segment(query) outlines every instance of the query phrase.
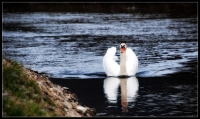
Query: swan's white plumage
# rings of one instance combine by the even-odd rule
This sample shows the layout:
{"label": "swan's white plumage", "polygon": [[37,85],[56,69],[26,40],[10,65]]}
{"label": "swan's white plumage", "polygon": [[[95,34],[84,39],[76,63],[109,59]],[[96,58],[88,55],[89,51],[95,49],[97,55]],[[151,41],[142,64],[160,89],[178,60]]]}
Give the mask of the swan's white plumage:
{"label": "swan's white plumage", "polygon": [[117,56],[115,56],[116,52],[116,47],[111,47],[110,49],[109,47],[103,59],[103,63],[104,71],[106,72],[107,76],[118,76],[118,75],[120,68],[119,64],[116,62],[117,58]]}
{"label": "swan's white plumage", "polygon": [[126,64],[127,74],[130,75],[135,75],[137,71],[138,67],[138,59],[134,52],[129,48],[127,48],[126,51]]}
{"label": "swan's white plumage", "polygon": [[[119,76],[120,66],[116,61],[117,60],[117,56],[115,56],[116,52],[116,47],[111,47],[110,49],[109,47],[103,59],[103,64],[104,70],[108,77],[109,76]],[[126,51],[126,65],[127,73],[130,77],[130,75],[135,75],[137,71],[138,67],[138,61],[137,57],[133,51],[129,48],[127,48]]]}

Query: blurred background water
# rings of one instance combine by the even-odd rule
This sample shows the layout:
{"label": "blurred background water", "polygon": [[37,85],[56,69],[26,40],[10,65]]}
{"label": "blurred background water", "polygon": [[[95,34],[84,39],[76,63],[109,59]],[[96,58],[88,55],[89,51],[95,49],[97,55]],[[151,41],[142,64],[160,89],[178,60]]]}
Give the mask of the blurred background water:
{"label": "blurred background water", "polygon": [[[63,86],[69,87],[77,96],[81,104],[97,109],[97,116],[197,116],[197,60],[198,56],[197,31],[197,17],[171,17],[167,14],[155,13],[156,14],[130,13],[89,13],[67,12],[4,12],[2,21],[3,27],[2,36],[3,40],[2,45],[3,55],[20,63],[26,67],[39,72],[47,74],[53,82]],[[121,42],[125,42],[135,53],[138,57],[139,63],[139,67],[136,76],[128,79],[110,78],[106,77],[102,64],[102,60],[108,48],[113,46],[118,48],[116,54],[119,58],[119,46]],[[123,89],[127,89],[125,92],[126,96],[124,97]]]}

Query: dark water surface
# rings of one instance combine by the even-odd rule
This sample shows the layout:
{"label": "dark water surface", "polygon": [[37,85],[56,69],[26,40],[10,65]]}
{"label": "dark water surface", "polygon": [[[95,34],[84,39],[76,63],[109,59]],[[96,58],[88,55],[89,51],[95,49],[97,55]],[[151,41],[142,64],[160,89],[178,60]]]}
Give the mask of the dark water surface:
{"label": "dark water surface", "polygon": [[[25,66],[41,73],[45,73],[49,76],[53,82],[63,86],[69,87],[77,96],[81,104],[96,109],[98,116],[197,116],[197,59],[198,55],[197,32],[197,18],[171,18],[164,14],[124,14],[86,13],[56,13],[39,12],[35,13],[3,13],[3,29],[2,33],[3,43],[3,55],[9,58],[19,62]],[[123,79],[106,76],[103,70],[102,61],[107,49],[113,46],[118,47],[117,56],[119,56],[119,43],[126,42],[128,46],[133,50],[138,57],[139,63],[139,68],[136,77],[132,77]]]}
{"label": "dark water surface", "polygon": [[[192,78],[181,78],[165,77],[161,77],[145,78],[139,77],[134,79],[116,79],[118,78],[110,79],[93,79],[95,80],[87,79],[68,80],[62,79],[49,79],[53,82],[62,86],[66,86],[70,88],[72,92],[76,94],[79,100],[80,104],[88,106],[91,108],[95,108],[97,112],[97,116],[137,116],[141,117],[146,116],[178,116],[176,117],[182,116],[186,116],[197,117],[197,83],[196,79]],[[128,97],[123,97],[120,80],[122,81],[127,80],[127,87],[126,85],[127,90],[126,95]],[[129,111],[125,112],[124,113],[124,108]],[[126,104],[124,107],[124,102]]]}

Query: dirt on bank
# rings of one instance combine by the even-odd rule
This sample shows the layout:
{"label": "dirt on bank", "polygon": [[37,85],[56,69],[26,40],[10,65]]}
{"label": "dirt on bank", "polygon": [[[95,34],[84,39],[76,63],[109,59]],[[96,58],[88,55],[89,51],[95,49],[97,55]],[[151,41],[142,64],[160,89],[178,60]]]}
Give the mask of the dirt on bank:
{"label": "dirt on bank", "polygon": [[[70,89],[66,87],[62,87],[58,85],[54,84],[49,80],[48,76],[44,74],[40,74],[37,72],[30,69],[28,69],[24,67],[22,67],[23,69],[23,73],[27,75],[29,78],[26,80],[31,80],[35,82],[41,91],[42,96],[44,97],[48,97],[53,103],[54,101],[55,106],[47,106],[48,109],[54,111],[58,116],[75,117],[88,117],[95,116],[96,114],[95,110],[88,107],[79,105],[76,95],[70,91]],[[10,61],[3,59],[2,61],[2,65],[5,67],[10,67],[11,65]],[[2,92],[2,96],[7,96],[8,94],[5,90]],[[4,86],[2,84],[2,91]],[[3,67],[2,69],[4,70]],[[14,93],[13,91],[12,93]]]}

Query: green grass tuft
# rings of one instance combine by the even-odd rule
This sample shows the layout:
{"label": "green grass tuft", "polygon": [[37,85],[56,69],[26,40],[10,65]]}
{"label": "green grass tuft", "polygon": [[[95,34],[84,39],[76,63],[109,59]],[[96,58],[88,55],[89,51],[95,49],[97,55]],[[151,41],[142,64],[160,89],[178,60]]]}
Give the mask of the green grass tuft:
{"label": "green grass tuft", "polygon": [[30,79],[27,74],[23,71],[23,67],[16,62],[6,59],[9,63],[3,63],[3,92],[9,92],[9,94],[5,96],[3,96],[3,116],[56,116],[55,112],[48,110],[45,109],[47,105],[51,106],[55,106],[55,105],[51,100],[50,98],[46,97],[44,99],[44,97],[36,82]]}

